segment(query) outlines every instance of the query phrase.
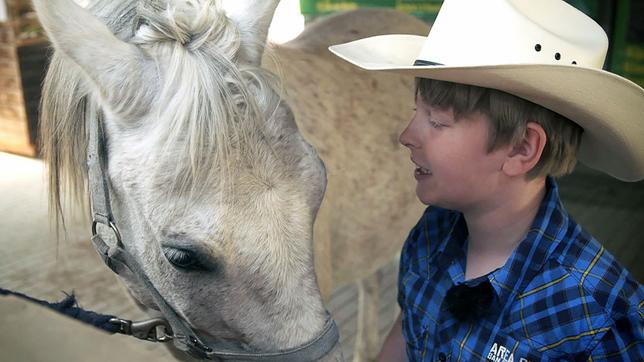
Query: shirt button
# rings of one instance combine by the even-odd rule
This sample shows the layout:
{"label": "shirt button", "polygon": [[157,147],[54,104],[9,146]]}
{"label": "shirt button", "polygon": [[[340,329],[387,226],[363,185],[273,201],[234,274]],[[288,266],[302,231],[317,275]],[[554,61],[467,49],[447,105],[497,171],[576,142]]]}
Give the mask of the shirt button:
{"label": "shirt button", "polygon": [[445,362],[447,360],[446,355],[442,352],[440,353],[439,353],[438,357],[438,361],[443,362]]}

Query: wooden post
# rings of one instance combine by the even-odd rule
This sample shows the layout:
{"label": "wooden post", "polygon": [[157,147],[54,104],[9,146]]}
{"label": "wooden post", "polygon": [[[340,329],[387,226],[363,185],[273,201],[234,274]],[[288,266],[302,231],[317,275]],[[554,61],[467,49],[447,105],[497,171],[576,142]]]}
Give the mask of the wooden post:
{"label": "wooden post", "polygon": [[[35,156],[37,152],[36,145],[37,104],[38,104],[41,76],[44,70],[45,46],[43,37],[38,35],[39,25],[33,17],[24,15],[30,13],[30,2],[23,0],[5,0],[8,21],[0,22],[0,150],[28,156]],[[42,49],[38,56],[44,60],[35,67],[31,61],[24,64],[25,69],[21,69],[21,59],[20,55],[22,48],[32,55],[33,44],[44,44],[38,49]],[[29,91],[25,92],[25,75],[26,73]],[[22,28],[30,30],[22,32]],[[24,94],[29,93],[29,98]]]}
{"label": "wooden post", "polygon": [[380,320],[379,311],[380,302],[379,298],[380,294],[380,280],[379,273],[376,272],[358,282],[358,305],[357,328],[353,360],[354,362],[375,361],[380,349],[379,320]]}

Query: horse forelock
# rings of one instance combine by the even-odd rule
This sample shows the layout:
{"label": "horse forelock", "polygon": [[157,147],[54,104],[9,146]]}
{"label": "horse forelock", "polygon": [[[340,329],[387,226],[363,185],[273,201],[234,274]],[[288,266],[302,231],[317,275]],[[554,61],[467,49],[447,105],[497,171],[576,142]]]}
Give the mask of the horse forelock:
{"label": "horse forelock", "polygon": [[[231,164],[242,162],[254,163],[265,157],[268,149],[262,123],[274,113],[280,101],[275,78],[268,71],[249,65],[237,65],[236,59],[240,43],[238,30],[216,3],[210,1],[188,0],[162,6],[157,1],[137,6],[136,15],[117,22],[106,21],[111,28],[126,29],[138,20],[141,25],[131,36],[121,34],[121,38],[138,45],[155,59],[150,64],[159,70],[159,83],[153,107],[147,117],[153,125],[156,148],[150,155],[172,182],[172,191],[196,197],[216,178],[221,185],[231,174]],[[50,204],[56,215],[61,215],[61,202],[66,194],[77,200],[85,200],[86,176],[85,156],[87,148],[87,136],[84,131],[86,121],[103,114],[90,87],[85,87],[81,70],[65,55],[56,52],[43,87],[42,110],[42,139],[45,158],[50,170]],[[100,8],[104,14],[110,9]]]}
{"label": "horse forelock", "polygon": [[[266,150],[262,121],[270,117],[277,108],[280,98],[275,91],[276,81],[270,73],[255,66],[236,63],[240,44],[240,35],[236,26],[216,3],[209,1],[183,1],[173,6],[168,5],[164,8],[145,6],[140,7],[140,27],[131,41],[148,51],[158,64],[161,82],[152,117],[155,126],[158,149],[153,154],[164,173],[168,173],[167,163],[172,162],[175,170],[169,170],[172,190],[182,195],[188,194],[198,198],[201,193],[200,188],[211,185],[214,177],[221,185],[231,177],[231,164],[249,163],[254,164]],[[170,154],[174,155],[171,160],[158,159]]]}

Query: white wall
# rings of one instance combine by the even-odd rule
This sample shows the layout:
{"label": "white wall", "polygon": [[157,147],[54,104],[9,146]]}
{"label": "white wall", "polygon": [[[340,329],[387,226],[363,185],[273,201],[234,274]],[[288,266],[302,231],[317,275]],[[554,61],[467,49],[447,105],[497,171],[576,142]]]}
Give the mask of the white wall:
{"label": "white wall", "polygon": [[296,37],[304,30],[305,22],[304,16],[301,16],[299,0],[281,0],[275,12],[274,17],[268,32],[268,41],[279,44],[284,43]]}
{"label": "white wall", "polygon": [[[269,28],[267,36],[269,42],[280,44],[293,39],[304,30],[305,22],[304,16],[301,15],[300,10],[299,0],[281,0],[276,8],[272,23]],[[223,3],[226,10],[230,12],[238,12],[245,7],[244,1],[236,0],[224,0]]]}
{"label": "white wall", "polygon": [[0,22],[6,21],[7,19],[7,10],[6,5],[4,0],[0,0]]}

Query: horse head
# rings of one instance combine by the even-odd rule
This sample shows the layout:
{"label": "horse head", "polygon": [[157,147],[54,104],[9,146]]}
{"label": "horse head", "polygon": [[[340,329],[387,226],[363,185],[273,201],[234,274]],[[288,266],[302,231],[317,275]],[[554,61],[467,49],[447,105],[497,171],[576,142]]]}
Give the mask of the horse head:
{"label": "horse head", "polygon": [[[100,118],[104,132],[106,176],[114,219],[119,228],[125,249],[136,260],[161,296],[205,341],[253,351],[277,351],[295,347],[310,341],[324,328],[327,317],[313,271],[312,226],[326,187],[325,169],[315,150],[300,135],[288,105],[281,99],[279,79],[260,67],[269,23],[278,1],[250,1],[227,11],[219,2],[203,0],[149,1],[97,1],[84,8],[69,0],[37,0],[34,5],[55,49],[44,85],[41,116],[44,157],[49,167],[52,204],[58,213],[66,196],[85,197],[88,182],[85,158],[88,146],[88,121]],[[120,274],[134,297],[150,310],[160,309],[148,290],[133,274]]]}

